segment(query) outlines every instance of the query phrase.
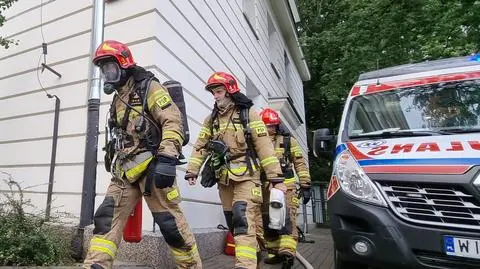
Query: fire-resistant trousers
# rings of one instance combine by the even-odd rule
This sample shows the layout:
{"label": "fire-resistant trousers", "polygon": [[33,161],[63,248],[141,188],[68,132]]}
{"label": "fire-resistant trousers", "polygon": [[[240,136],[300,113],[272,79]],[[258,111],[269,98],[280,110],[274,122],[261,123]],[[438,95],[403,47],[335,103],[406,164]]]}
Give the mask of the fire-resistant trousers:
{"label": "fire-resistant trousers", "polygon": [[[104,200],[95,213],[94,218],[95,227],[86,258],[84,261],[84,267],[89,268],[94,264],[102,266],[104,268],[111,268],[118,248],[122,238],[125,224],[137,201],[142,195],[145,189],[146,178],[145,176],[132,185],[123,180],[114,178],[109,186]],[[202,265],[194,236],[193,235],[179,206],[180,196],[177,185],[162,189],[158,188],[152,183],[150,196],[144,196],[145,200],[169,247],[178,268],[201,269]]]}
{"label": "fire-resistant trousers", "polygon": [[263,223],[257,222],[258,231],[257,236],[258,240],[263,243],[269,255],[289,255],[295,257],[296,249],[297,248],[298,232],[296,226],[296,217],[299,204],[299,200],[297,192],[295,188],[288,188],[285,196],[287,209],[287,215],[284,228],[279,231],[270,229],[268,227],[269,220],[268,216],[269,190],[264,189],[264,202],[262,209]]}
{"label": "fire-resistant trousers", "polygon": [[219,193],[228,227],[233,232],[235,243],[235,269],[253,269],[257,268],[257,252],[259,252],[256,236],[257,228],[256,219],[261,218],[261,212],[262,194],[260,181],[245,180],[247,181],[229,181],[227,185],[222,184],[218,184]]}

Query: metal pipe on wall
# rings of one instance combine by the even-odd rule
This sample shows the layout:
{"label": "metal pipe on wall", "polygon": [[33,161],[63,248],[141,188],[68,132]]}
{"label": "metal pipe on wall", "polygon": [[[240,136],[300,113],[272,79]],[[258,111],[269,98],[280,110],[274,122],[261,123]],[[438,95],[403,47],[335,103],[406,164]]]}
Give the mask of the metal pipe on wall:
{"label": "metal pipe on wall", "polygon": [[303,218],[303,229],[304,233],[308,233],[308,219],[307,214],[308,214],[307,210],[307,206],[304,204],[302,204]]}
{"label": "metal pipe on wall", "polygon": [[[71,247],[73,252],[72,256],[78,260],[82,259],[84,228],[93,223],[94,210],[96,190],[97,160],[99,125],[100,94],[101,86],[100,69],[90,61],[89,68],[88,84],[89,92],[87,122],[86,140],[84,164],[83,182],[81,203],[80,222],[78,228],[77,233],[73,239]],[[90,48],[90,58],[92,58],[98,46],[103,42],[104,34],[105,0],[93,0],[92,28]]]}
{"label": "metal pipe on wall", "polygon": [[[96,177],[99,125],[100,90],[101,86],[100,72],[99,68],[90,61],[89,68],[89,76],[88,80],[89,94],[88,105],[87,126],[87,130],[83,179],[82,199],[80,221],[80,229],[93,223],[94,203],[96,188]],[[93,57],[97,48],[103,42],[104,12],[104,1],[100,0],[94,0],[93,19],[92,32],[90,50],[90,55]]]}
{"label": "metal pipe on wall", "polygon": [[47,94],[48,98],[55,98],[54,127],[53,131],[52,146],[51,159],[49,176],[49,180],[47,196],[47,200],[45,216],[46,221],[49,221],[51,213],[51,207],[53,188],[54,178],[54,174],[56,162],[56,156],[58,137],[59,111],[60,113],[60,99],[55,95]]}

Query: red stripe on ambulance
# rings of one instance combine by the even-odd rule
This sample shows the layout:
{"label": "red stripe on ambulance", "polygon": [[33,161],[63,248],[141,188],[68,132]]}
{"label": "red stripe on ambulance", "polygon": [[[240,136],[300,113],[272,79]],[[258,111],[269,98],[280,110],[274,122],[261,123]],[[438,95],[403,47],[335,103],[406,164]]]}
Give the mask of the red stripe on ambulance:
{"label": "red stripe on ambulance", "polygon": [[[480,78],[480,72],[468,72],[470,73],[465,73],[449,74],[434,76],[410,80],[394,81],[377,84],[370,84],[367,88],[365,94],[375,93],[380,92],[387,91],[399,88],[405,88],[423,85],[445,82],[458,81],[474,79]],[[351,96],[356,96],[360,94],[360,86],[354,86],[351,92]]]}
{"label": "red stripe on ambulance", "polygon": [[367,173],[389,173],[412,174],[444,174],[457,175],[466,173],[470,168],[472,166],[464,165],[453,165],[451,166],[447,165],[437,166],[439,165],[427,166],[417,166],[413,165],[411,166],[387,165],[377,166],[371,165],[373,166],[362,166],[363,170]]}
{"label": "red stripe on ambulance", "polygon": [[[429,142],[421,143],[417,146],[411,143],[405,144],[383,145],[375,147],[371,149],[365,154],[372,156],[377,156],[382,155],[388,153],[394,154],[416,152],[430,152],[453,151],[465,151],[465,148],[480,151],[480,141],[470,141],[466,142],[456,141],[451,141],[448,146],[441,147],[438,143],[434,142]],[[366,157],[362,157],[363,154],[360,154],[362,159],[358,159],[356,155],[354,155],[357,160],[368,159]],[[353,153],[349,146],[350,151]]]}

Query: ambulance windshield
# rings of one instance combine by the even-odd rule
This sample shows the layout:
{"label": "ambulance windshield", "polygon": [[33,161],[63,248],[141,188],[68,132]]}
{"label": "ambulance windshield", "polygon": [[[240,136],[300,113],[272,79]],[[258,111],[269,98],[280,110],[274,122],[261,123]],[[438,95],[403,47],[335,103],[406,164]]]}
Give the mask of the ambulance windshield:
{"label": "ambulance windshield", "polygon": [[417,86],[361,95],[352,99],[347,118],[346,129],[350,138],[377,135],[384,133],[411,133],[413,137],[416,132],[421,132],[438,135],[453,133],[461,133],[478,132],[480,127],[480,80],[466,80]]}

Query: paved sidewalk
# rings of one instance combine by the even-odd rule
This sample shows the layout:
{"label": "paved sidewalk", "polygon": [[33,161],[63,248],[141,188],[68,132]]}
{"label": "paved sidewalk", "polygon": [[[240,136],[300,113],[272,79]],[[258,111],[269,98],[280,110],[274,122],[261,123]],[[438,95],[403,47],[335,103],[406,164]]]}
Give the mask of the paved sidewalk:
{"label": "paved sidewalk", "polygon": [[[333,258],[333,243],[329,229],[324,229],[316,228],[309,230],[310,234],[306,234],[307,240],[314,240],[315,244],[309,243],[298,243],[298,252],[316,269],[334,269]],[[221,254],[203,261],[203,267],[207,269],[230,269],[234,267],[234,257]],[[281,265],[268,265],[261,262],[261,268],[268,269],[281,268]],[[304,267],[297,259],[293,268],[296,269],[303,269]]]}
{"label": "paved sidewalk", "polygon": [[[334,269],[333,258],[333,243],[329,229],[314,228],[309,230],[310,234],[305,235],[307,240],[314,240],[314,243],[299,243],[297,250],[315,269]],[[208,269],[229,269],[234,268],[234,257],[220,254],[203,260],[203,268]],[[153,266],[127,259],[129,262],[122,262],[117,259],[113,265],[113,269],[147,269],[154,268],[170,269],[175,266],[167,266],[163,265]],[[70,266],[61,266],[43,267],[41,268],[64,269],[81,269],[82,264],[78,263]],[[272,269],[276,268],[280,269],[282,265],[267,265],[262,262],[259,266],[263,269]],[[303,269],[304,267],[297,259],[293,268],[296,269]],[[0,267],[0,269],[36,268],[40,267]],[[172,258],[168,254],[160,257],[162,259]]]}

